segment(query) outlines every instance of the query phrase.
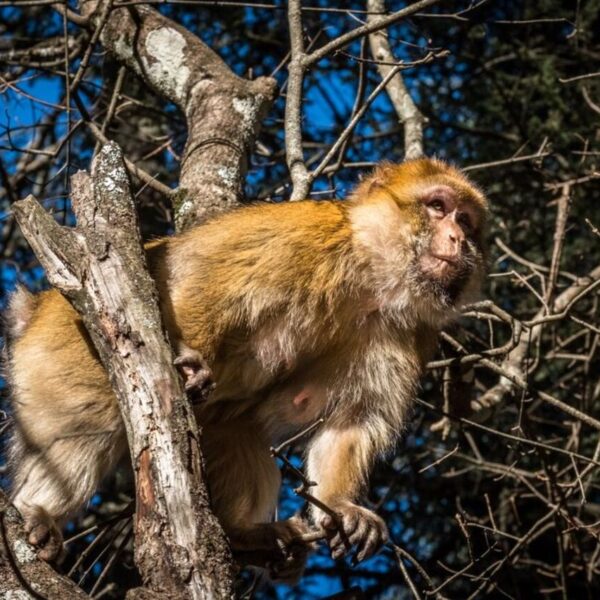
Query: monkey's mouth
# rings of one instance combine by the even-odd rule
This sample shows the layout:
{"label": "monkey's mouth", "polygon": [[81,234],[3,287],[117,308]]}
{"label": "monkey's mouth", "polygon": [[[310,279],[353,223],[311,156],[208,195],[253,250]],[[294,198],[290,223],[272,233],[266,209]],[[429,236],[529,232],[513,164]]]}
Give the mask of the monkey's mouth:
{"label": "monkey's mouth", "polygon": [[431,252],[430,255],[433,258],[443,262],[455,265],[459,263],[459,257],[454,255],[444,255]]}
{"label": "monkey's mouth", "polygon": [[437,279],[444,280],[453,278],[461,272],[461,262],[458,257],[453,256],[449,256],[431,253],[426,253],[420,260],[422,271],[423,269],[424,274]]}

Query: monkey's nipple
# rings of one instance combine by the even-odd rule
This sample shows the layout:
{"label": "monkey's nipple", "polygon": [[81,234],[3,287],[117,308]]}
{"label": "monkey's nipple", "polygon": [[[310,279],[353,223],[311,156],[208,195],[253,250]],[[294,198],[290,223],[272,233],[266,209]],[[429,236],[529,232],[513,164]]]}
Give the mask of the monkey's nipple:
{"label": "monkey's nipple", "polygon": [[303,390],[293,398],[292,403],[295,408],[301,411],[305,410],[309,407],[310,399],[308,392]]}

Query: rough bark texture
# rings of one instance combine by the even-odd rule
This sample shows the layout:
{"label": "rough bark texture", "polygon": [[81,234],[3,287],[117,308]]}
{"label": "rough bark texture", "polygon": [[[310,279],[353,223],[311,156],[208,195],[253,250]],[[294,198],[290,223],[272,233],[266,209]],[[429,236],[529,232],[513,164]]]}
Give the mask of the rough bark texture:
{"label": "rough bark texture", "polygon": [[43,598],[49,600],[61,600],[82,599],[90,598],[69,579],[59,575],[46,563],[38,558],[34,549],[24,541],[26,537],[24,533],[22,519],[18,512],[11,504],[0,488],[0,597],[7,600],[26,600],[30,598]]}
{"label": "rough bark texture", "polygon": [[[276,84],[273,78],[262,77],[252,81],[237,77],[217,55],[192,33],[147,6],[133,6],[114,10],[110,13],[99,40],[111,54],[138,74],[150,88],[176,104],[187,118],[188,137],[182,160],[180,183],[181,193],[175,209],[176,227],[180,231],[202,221],[212,214],[235,206],[243,196],[244,177],[247,170],[247,157],[253,150],[256,134],[275,96]],[[105,0],[83,0],[82,14],[95,16],[91,23],[98,23]]]}
{"label": "rough bark texture", "polygon": [[[397,72],[390,80],[386,86],[386,90],[399,120],[404,125],[404,147],[406,160],[419,158],[423,156],[423,128],[424,118],[414,102],[404,82],[401,72]],[[383,80],[387,77],[394,68],[393,63],[397,62],[391,50],[385,29],[369,34],[369,42],[373,58],[380,63],[376,66]],[[370,13],[367,19],[368,24],[375,24],[385,17],[378,16],[385,12],[385,0],[367,0],[367,7]]]}
{"label": "rough bark texture", "polygon": [[162,598],[226,598],[232,595],[232,559],[224,533],[211,511],[203,477],[198,427],[173,365],[173,357],[161,321],[154,284],[147,272],[135,209],[121,152],[116,144],[106,144],[94,161],[92,177],[81,171],[72,178],[72,202],[77,221],[77,229],[61,228],[31,196],[15,204],[14,211],[23,231],[43,266],[51,283],[65,294],[80,313],[107,370],[121,407],[136,475],[137,504],[136,521],[136,561],[147,588]]}

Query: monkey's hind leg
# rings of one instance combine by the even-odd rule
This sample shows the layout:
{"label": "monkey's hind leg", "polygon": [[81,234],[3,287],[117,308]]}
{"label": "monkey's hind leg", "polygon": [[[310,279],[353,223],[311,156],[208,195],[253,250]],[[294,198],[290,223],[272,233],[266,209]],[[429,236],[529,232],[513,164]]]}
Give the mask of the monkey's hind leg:
{"label": "monkey's hind leg", "polygon": [[261,434],[259,425],[250,420],[240,419],[213,425],[206,425],[203,430],[202,446],[207,468],[207,476],[213,508],[229,537],[234,554],[240,564],[256,566],[266,569],[271,579],[292,583],[298,580],[303,573],[307,557],[313,546],[300,541],[300,536],[308,531],[308,526],[298,517],[273,523],[281,480],[279,471],[269,451],[269,444]]}
{"label": "monkey's hind leg", "polygon": [[56,557],[61,549],[60,526],[89,500],[102,478],[116,463],[126,448],[126,439],[118,405],[105,371],[78,315],[66,300],[56,291],[48,291],[34,297],[21,289],[11,300],[7,317],[11,336],[7,373],[10,384],[14,423],[14,436],[11,446],[12,500],[25,518],[29,541],[39,547],[41,557],[48,560]]}
{"label": "monkey's hind leg", "polygon": [[62,551],[62,539],[61,528],[67,519],[75,514],[91,497],[103,477],[118,461],[125,446],[121,422],[113,432],[88,432],[66,431],[40,444],[28,439],[23,429],[17,423],[12,455],[13,477],[13,502],[23,516],[29,543],[37,547],[40,558],[49,561],[56,559]]}

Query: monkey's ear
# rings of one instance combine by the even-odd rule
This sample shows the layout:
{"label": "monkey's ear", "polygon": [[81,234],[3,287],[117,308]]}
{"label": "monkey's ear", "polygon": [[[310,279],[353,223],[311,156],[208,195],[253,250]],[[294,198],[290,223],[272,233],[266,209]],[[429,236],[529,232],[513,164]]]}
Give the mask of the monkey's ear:
{"label": "monkey's ear", "polygon": [[359,198],[360,196],[368,196],[379,188],[385,187],[389,185],[394,171],[397,166],[390,162],[384,161],[379,163],[373,172],[362,180],[357,190]]}
{"label": "monkey's ear", "polygon": [[382,161],[376,168],[372,175],[373,183],[374,186],[389,185],[390,181],[393,177],[394,171],[398,170],[398,166],[388,161]]}

